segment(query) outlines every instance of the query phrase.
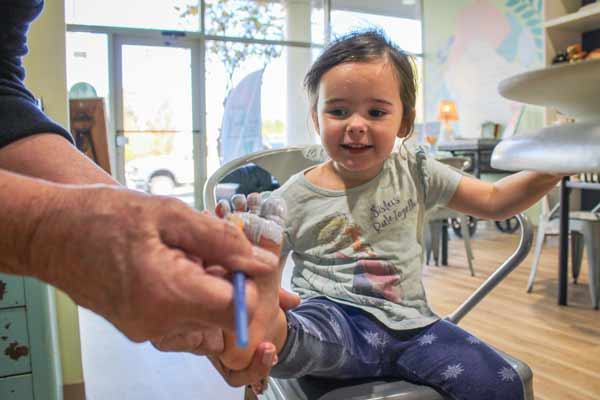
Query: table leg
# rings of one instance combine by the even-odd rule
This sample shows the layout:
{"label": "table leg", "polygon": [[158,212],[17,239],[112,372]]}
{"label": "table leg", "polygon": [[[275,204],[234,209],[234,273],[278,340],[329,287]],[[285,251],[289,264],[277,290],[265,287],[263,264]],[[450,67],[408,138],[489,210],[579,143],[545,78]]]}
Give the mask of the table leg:
{"label": "table leg", "polygon": [[449,241],[448,229],[449,223],[448,225],[448,220],[446,220],[441,224],[442,228],[442,251],[441,258],[442,262],[440,263],[444,266],[448,266],[448,239]]}
{"label": "table leg", "polygon": [[568,272],[568,248],[569,226],[569,198],[570,190],[567,186],[567,182],[569,181],[569,177],[564,177],[561,182],[560,197],[560,234],[559,257],[558,291],[558,304],[567,306],[567,294]]}

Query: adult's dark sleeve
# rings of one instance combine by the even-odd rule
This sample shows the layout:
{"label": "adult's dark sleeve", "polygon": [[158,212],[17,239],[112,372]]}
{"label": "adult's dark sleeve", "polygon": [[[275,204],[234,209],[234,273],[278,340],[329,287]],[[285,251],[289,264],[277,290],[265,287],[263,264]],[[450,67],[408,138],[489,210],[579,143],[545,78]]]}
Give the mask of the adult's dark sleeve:
{"label": "adult's dark sleeve", "polygon": [[[31,22],[40,14],[43,8],[43,0],[0,0],[0,148],[25,137],[39,133],[57,133],[73,143],[71,135],[67,130],[47,116],[37,105],[36,99],[24,85],[25,70],[22,64],[22,58],[27,52],[26,36]],[[49,75],[48,79],[53,79]]]}

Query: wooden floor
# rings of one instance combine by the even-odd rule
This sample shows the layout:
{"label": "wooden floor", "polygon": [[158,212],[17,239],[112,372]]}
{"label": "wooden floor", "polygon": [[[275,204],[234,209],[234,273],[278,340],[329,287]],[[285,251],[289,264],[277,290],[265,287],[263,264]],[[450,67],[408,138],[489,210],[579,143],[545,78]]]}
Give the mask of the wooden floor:
{"label": "wooden floor", "polygon": [[[592,309],[587,281],[587,262],[585,258],[578,284],[569,283],[568,307],[557,306],[558,237],[550,237],[544,248],[533,291],[530,295],[525,292],[532,255],[459,323],[462,327],[499,349],[526,362],[533,369],[535,397],[541,400],[600,400],[600,311]],[[467,269],[464,247],[461,240],[450,240],[449,267],[425,267],[424,279],[430,302],[441,316],[452,312],[516,247],[519,236],[503,234],[490,225],[486,227],[480,223],[480,228],[473,238],[475,277],[470,276]]]}
{"label": "wooden floor", "polygon": [[[470,313],[461,321],[461,326],[490,344],[524,361],[533,369],[535,397],[541,400],[600,400],[600,312],[591,309],[587,283],[587,265],[585,259],[579,285],[569,284],[569,307],[557,306],[557,240],[553,237],[545,247],[534,292],[528,295],[525,290],[531,260],[531,256]],[[132,344],[103,319],[82,309],[80,319],[87,400],[125,399],[130,400],[193,400],[204,399],[237,400],[244,398],[241,389],[229,388],[204,357],[187,354],[161,353],[148,344]],[[425,267],[424,277],[430,301],[440,315],[447,315],[478,286],[516,247],[518,236],[499,233],[494,227],[485,228],[485,223],[480,223],[478,231],[473,239],[476,277],[471,277],[468,272],[462,240],[450,240],[450,267]],[[291,272],[286,269],[283,281],[289,281]]]}

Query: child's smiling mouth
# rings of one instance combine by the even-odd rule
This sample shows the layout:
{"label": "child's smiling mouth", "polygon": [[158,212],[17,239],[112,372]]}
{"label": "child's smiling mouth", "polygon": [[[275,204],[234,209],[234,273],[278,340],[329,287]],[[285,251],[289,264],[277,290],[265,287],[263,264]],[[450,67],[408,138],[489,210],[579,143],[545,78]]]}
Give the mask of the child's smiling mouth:
{"label": "child's smiling mouth", "polygon": [[341,144],[340,147],[345,150],[352,154],[358,154],[366,152],[374,147],[373,145],[364,144],[352,143],[347,143],[345,144]]}

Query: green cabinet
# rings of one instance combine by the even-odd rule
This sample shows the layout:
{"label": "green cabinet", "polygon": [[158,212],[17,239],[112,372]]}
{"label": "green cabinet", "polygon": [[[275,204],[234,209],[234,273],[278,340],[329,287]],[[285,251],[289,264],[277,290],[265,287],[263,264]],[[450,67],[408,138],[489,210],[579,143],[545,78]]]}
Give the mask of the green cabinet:
{"label": "green cabinet", "polygon": [[61,380],[53,289],[38,280],[0,273],[0,400],[62,400],[62,384]]}
{"label": "green cabinet", "polygon": [[13,376],[0,379],[0,399],[5,400],[34,400],[33,393],[33,386],[31,374],[25,374],[27,375]]}
{"label": "green cabinet", "polygon": [[25,304],[24,287],[24,277],[8,275],[4,274],[0,274],[0,309],[11,307],[23,306]]}
{"label": "green cabinet", "polygon": [[0,376],[6,376],[27,373],[31,372],[30,349],[29,339],[27,330],[26,311],[25,307],[9,309],[0,311],[0,351]]}

